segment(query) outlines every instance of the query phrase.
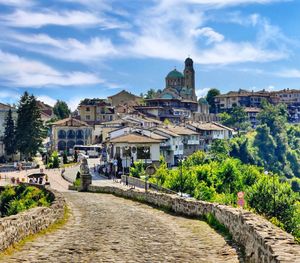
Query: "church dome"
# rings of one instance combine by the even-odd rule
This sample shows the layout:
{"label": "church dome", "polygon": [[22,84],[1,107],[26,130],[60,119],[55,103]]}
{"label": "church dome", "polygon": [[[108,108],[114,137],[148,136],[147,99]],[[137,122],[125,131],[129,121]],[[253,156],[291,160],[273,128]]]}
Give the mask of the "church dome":
{"label": "church dome", "polygon": [[198,101],[199,103],[204,104],[208,104],[207,100],[204,98],[200,98]]}
{"label": "church dome", "polygon": [[167,78],[177,78],[175,79],[180,78],[184,78],[183,74],[175,69],[174,70],[168,73]]}

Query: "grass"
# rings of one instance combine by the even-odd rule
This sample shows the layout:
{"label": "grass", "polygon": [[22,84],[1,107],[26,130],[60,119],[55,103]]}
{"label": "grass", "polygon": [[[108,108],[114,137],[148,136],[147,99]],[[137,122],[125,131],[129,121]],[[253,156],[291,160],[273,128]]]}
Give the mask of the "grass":
{"label": "grass", "polygon": [[64,225],[66,224],[70,216],[71,210],[66,206],[65,205],[63,218],[62,218],[58,220],[47,228],[38,232],[39,233],[32,234],[26,237],[18,242],[14,244],[13,244],[6,249],[4,251],[0,252],[0,259],[1,261],[4,257],[9,256],[16,252],[21,250],[27,242],[30,242],[35,240],[39,237],[41,237],[46,234],[49,234],[59,229]]}
{"label": "grass", "polygon": [[78,162],[70,162],[72,163],[62,164],[64,165],[60,168],[67,168],[72,167],[78,164]]}

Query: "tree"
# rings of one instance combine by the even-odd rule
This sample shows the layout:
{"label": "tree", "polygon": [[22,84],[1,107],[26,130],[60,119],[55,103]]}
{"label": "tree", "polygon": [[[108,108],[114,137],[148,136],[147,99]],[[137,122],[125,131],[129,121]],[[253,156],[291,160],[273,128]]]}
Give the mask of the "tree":
{"label": "tree", "polygon": [[262,111],[258,114],[257,119],[259,120],[260,124],[266,124],[270,129],[272,137],[286,129],[287,119],[288,115],[286,105],[282,104],[276,105],[275,106],[271,104],[264,100],[262,103]]}
{"label": "tree", "polygon": [[151,88],[151,89],[147,91],[147,92],[144,96],[145,99],[152,99],[156,97],[157,93],[155,90],[156,89]]}
{"label": "tree", "polygon": [[210,89],[207,94],[206,99],[209,105],[209,109],[211,113],[216,113],[217,111],[215,103],[215,96],[220,95],[220,91],[218,89],[212,88],[214,89]]}
{"label": "tree", "polygon": [[6,119],[6,123],[5,128],[3,141],[5,148],[6,153],[8,156],[12,155],[16,152],[15,139],[15,128],[14,121],[12,117],[12,112],[10,108]]}
{"label": "tree", "polygon": [[37,106],[37,102],[35,97],[25,92],[21,98],[19,104],[17,112],[18,116],[16,128],[16,142],[17,150],[19,150],[21,154],[23,154],[26,160],[27,160],[35,155],[42,144],[43,126],[39,109]]}
{"label": "tree", "polygon": [[229,141],[218,139],[214,139],[211,145],[210,152],[211,153],[213,158],[219,160],[219,159],[222,160],[228,157],[229,156],[229,152],[230,148],[228,142]]}
{"label": "tree", "polygon": [[54,115],[55,114],[58,119],[63,119],[69,117],[69,116],[71,112],[71,111],[68,107],[67,103],[63,101],[59,100],[58,99],[53,108]]}
{"label": "tree", "polygon": [[239,132],[241,130],[245,130],[249,128],[250,127],[250,123],[246,112],[245,111],[243,107],[239,106],[235,106],[229,113],[222,113],[219,115],[221,119],[221,123],[235,129]]}

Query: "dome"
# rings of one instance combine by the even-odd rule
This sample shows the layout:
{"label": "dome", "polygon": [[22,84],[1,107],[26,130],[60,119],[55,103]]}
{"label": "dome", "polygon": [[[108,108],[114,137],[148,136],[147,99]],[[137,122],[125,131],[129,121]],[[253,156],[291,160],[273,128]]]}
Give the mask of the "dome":
{"label": "dome", "polygon": [[168,73],[167,78],[177,78],[175,79],[180,78],[184,78],[183,74],[175,69],[174,70]]}
{"label": "dome", "polygon": [[207,100],[204,98],[200,98],[198,101],[199,103],[204,104],[208,104]]}

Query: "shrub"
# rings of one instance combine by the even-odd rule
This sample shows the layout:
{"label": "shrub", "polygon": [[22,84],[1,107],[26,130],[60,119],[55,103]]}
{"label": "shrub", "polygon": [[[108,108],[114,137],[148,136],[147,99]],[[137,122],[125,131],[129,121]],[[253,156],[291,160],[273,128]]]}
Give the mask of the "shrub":
{"label": "shrub", "polygon": [[49,206],[52,200],[49,194],[44,190],[31,186],[26,186],[22,184],[14,188],[10,186],[5,188],[5,189],[0,195],[0,207],[2,216],[7,216],[12,215],[37,206]]}

